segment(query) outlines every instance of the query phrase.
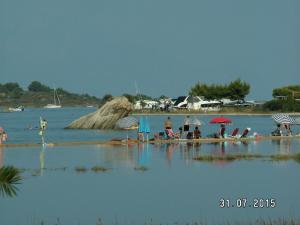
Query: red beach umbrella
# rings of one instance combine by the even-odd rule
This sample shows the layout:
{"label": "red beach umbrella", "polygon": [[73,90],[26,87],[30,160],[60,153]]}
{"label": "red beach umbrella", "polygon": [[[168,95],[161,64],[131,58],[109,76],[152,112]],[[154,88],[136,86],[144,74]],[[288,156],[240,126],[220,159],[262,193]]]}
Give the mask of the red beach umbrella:
{"label": "red beach umbrella", "polygon": [[223,124],[230,123],[233,121],[231,119],[223,117],[214,117],[216,118],[212,118],[210,122],[211,123],[217,124],[215,123]]}

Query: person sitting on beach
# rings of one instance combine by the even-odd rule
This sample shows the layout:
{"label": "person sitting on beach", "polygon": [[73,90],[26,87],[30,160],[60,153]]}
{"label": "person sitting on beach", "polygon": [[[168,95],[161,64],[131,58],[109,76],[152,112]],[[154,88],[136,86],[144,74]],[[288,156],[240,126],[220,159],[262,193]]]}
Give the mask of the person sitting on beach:
{"label": "person sitting on beach", "polygon": [[175,134],[172,129],[166,129],[167,140],[168,139],[175,139]]}
{"label": "person sitting on beach", "polygon": [[271,135],[274,136],[282,136],[281,125],[279,124],[277,124],[277,128],[273,131],[272,131]]}
{"label": "person sitting on beach", "polygon": [[201,138],[201,132],[198,127],[199,126],[196,126],[193,133],[194,139],[198,139]]}
{"label": "person sitting on beach", "polygon": [[172,122],[170,117],[167,117],[167,119],[164,123],[165,132],[167,136],[168,140],[169,139],[175,138],[175,134],[172,129]]}
{"label": "person sitting on beach", "polygon": [[291,127],[289,124],[284,124],[284,126],[287,132],[287,136],[292,136],[292,132]]}

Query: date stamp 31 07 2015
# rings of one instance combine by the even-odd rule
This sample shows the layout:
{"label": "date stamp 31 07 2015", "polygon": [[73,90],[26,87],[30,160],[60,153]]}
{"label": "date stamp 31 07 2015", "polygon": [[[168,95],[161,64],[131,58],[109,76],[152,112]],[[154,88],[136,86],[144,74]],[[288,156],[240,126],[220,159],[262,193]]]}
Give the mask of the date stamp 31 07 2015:
{"label": "date stamp 31 07 2015", "polygon": [[228,199],[223,198],[219,199],[219,207],[222,208],[275,208],[277,207],[277,203],[276,199],[272,198],[254,198],[250,200],[249,200],[246,198]]}

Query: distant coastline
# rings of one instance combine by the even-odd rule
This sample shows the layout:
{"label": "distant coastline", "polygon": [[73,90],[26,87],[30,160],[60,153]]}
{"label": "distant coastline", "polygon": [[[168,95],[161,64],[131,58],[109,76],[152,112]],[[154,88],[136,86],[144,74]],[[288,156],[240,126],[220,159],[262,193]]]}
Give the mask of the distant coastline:
{"label": "distant coastline", "polygon": [[[133,112],[131,115],[139,116],[140,115],[162,116],[166,116],[171,115],[175,116],[194,115],[201,115],[205,116],[210,115],[218,115],[237,116],[268,116],[272,115],[277,112],[260,112],[262,113],[254,112],[190,112],[186,111],[188,112]],[[284,112],[290,115],[296,116],[300,116],[300,113],[294,112]]]}

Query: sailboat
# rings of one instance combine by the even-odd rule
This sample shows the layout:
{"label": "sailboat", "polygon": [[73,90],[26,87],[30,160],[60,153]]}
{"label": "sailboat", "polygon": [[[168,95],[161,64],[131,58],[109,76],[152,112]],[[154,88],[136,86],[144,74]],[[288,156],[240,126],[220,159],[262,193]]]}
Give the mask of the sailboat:
{"label": "sailboat", "polygon": [[62,107],[60,101],[59,97],[55,88],[54,89],[54,104],[48,104],[45,106],[43,107],[46,108],[51,109],[60,108]]}

